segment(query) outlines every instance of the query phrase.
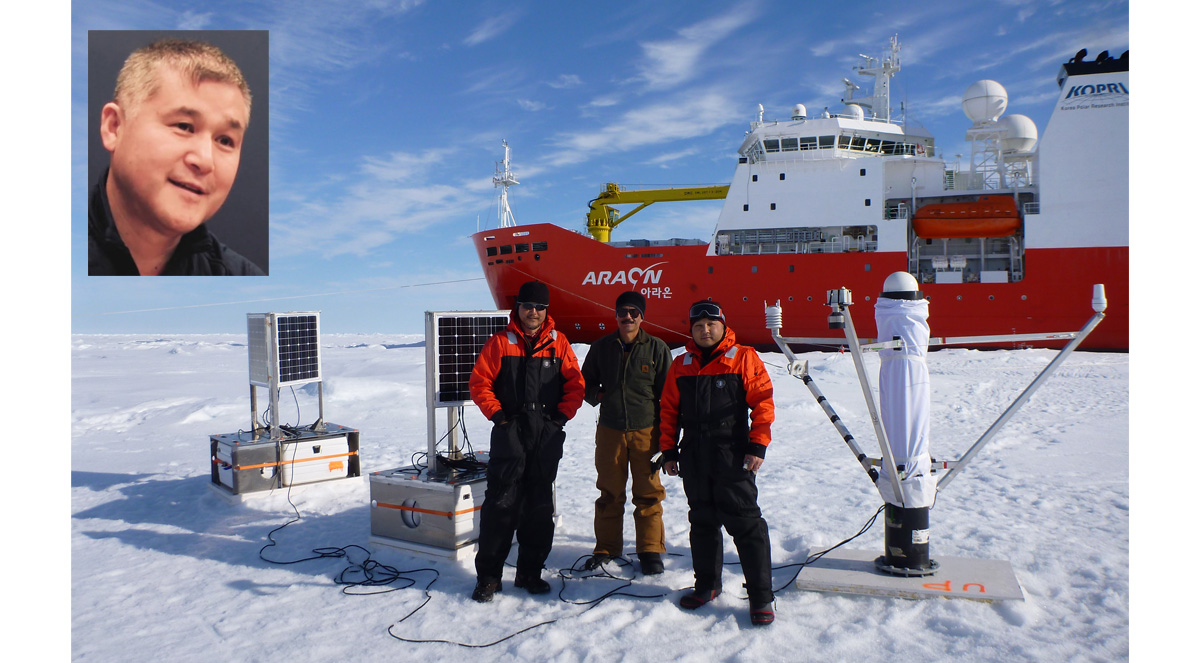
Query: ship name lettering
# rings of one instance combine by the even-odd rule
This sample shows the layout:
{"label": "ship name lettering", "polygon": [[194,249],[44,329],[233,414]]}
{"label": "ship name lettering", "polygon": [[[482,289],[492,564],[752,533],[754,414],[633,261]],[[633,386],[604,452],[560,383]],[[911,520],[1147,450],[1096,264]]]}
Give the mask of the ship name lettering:
{"label": "ship name lettering", "polygon": [[1129,94],[1128,89],[1121,83],[1108,83],[1108,84],[1073,86],[1068,93],[1065,99],[1069,99],[1077,96],[1081,96],[1099,94]]}
{"label": "ship name lettering", "polygon": [[658,284],[662,276],[662,269],[652,269],[664,263],[657,263],[646,268],[633,267],[627,270],[614,272],[606,270],[597,272],[593,271],[589,272],[582,281],[582,285],[624,285],[635,286],[645,284]]}

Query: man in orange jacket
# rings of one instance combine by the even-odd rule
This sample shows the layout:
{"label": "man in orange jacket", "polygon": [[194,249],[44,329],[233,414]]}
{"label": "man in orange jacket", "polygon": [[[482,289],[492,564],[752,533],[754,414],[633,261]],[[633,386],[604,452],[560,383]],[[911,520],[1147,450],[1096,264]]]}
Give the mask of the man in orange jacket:
{"label": "man in orange jacket", "polygon": [[[733,537],[749,593],[751,622],[755,625],[768,625],[774,621],[769,530],[757,504],[756,472],[761,467],[771,438],[770,427],[774,419],[773,386],[757,353],[751,347],[738,345],[733,330],[726,327],[724,313],[718,303],[705,299],[690,306],[691,337],[686,352],[675,358],[668,371],[661,403],[661,445],[667,474],[682,477],[689,506],[690,536],[695,582],[693,592],[681,597],[680,606],[693,610],[715,599],[721,592],[722,556],[722,527]],[[682,428],[683,440],[677,444]]]}
{"label": "man in orange jacket", "polygon": [[469,381],[470,396],[485,416],[493,422],[486,494],[480,515],[480,534],[475,562],[478,581],[471,598],[488,603],[502,587],[501,576],[515,533],[519,545],[514,586],[535,594],[550,592],[550,585],[541,578],[541,571],[551,550],[554,530],[553,486],[565,440],[564,426],[583,404],[584,384],[577,359],[564,334],[557,331],[548,313],[549,291],[545,283],[531,281],[521,285],[507,329],[491,337],[481,350]]}

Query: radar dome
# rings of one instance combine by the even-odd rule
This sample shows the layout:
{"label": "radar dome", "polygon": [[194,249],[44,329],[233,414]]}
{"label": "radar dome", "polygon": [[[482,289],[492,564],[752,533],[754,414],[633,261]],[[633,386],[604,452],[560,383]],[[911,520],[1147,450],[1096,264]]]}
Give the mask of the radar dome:
{"label": "radar dome", "polygon": [[793,120],[798,120],[805,119],[807,115],[806,107],[802,104],[796,104],[793,106],[792,117]]}
{"label": "radar dome", "polygon": [[977,124],[988,121],[995,121],[1003,114],[1007,107],[1007,92],[1001,84],[992,80],[981,80],[971,85],[964,94],[962,103],[964,112],[971,121]]}
{"label": "radar dome", "polygon": [[863,120],[865,114],[863,108],[856,104],[851,104],[846,106],[844,115],[849,117],[850,119]]}
{"label": "radar dome", "polygon": [[1032,151],[1038,140],[1038,131],[1035,123],[1027,116],[1020,114],[1006,115],[997,123],[1005,134],[1001,141],[1001,149],[1005,152],[1027,153]]}

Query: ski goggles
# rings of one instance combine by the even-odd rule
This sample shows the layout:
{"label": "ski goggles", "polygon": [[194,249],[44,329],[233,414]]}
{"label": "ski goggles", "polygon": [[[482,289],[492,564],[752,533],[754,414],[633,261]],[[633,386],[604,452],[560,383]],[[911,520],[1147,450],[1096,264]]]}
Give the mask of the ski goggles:
{"label": "ski goggles", "polygon": [[539,312],[545,311],[549,306],[545,304],[526,302],[518,302],[518,306],[523,310],[535,310]]}
{"label": "ski goggles", "polygon": [[689,319],[692,324],[702,318],[707,318],[713,320],[718,320],[724,323],[725,317],[720,306],[712,302],[700,302],[693,305],[689,312]]}

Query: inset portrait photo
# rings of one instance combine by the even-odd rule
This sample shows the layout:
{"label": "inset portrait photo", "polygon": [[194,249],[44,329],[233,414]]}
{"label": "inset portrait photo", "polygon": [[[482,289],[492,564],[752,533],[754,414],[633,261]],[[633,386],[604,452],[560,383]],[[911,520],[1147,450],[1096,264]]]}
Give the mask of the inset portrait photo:
{"label": "inset portrait photo", "polygon": [[268,103],[268,31],[95,31],[88,31],[88,276],[162,275],[167,276],[265,276],[269,270]]}

